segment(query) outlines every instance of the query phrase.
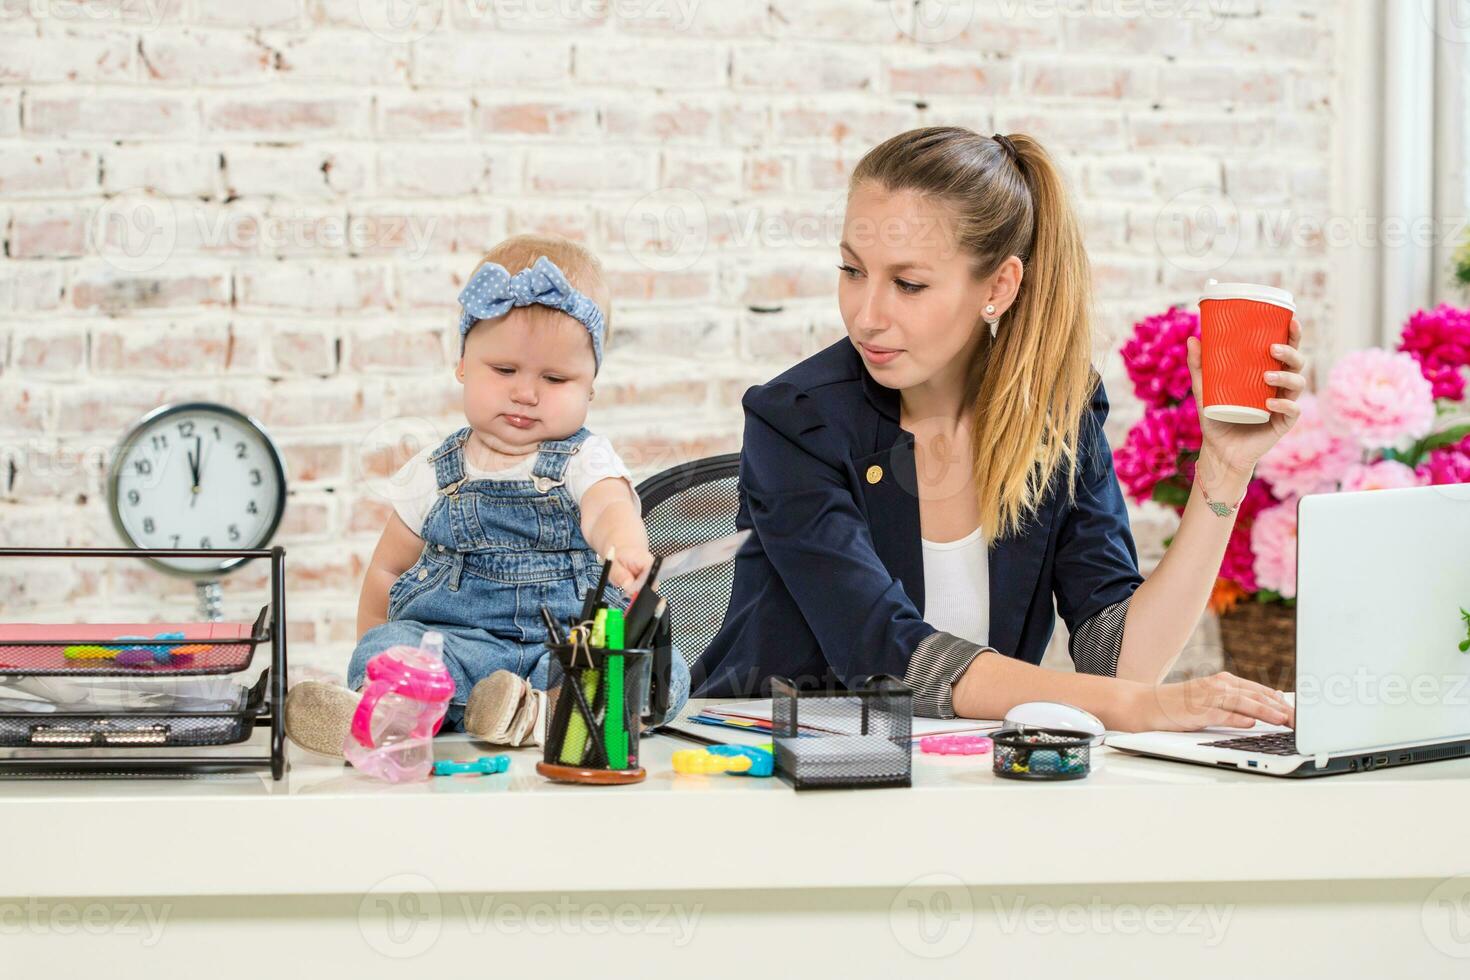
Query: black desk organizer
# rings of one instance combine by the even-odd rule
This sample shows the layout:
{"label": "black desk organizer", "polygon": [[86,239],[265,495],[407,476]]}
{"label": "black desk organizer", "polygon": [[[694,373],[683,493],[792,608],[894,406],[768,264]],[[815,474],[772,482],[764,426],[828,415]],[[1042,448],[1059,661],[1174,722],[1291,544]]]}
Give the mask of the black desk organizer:
{"label": "black desk organizer", "polygon": [[[197,774],[269,766],[273,780],[281,780],[286,768],[284,720],[287,663],[284,549],[278,546],[269,549],[205,550],[107,548],[85,549],[0,548],[0,559],[57,557],[75,559],[164,557],[269,558],[271,602],[262,608],[245,636],[205,640],[198,639],[137,641],[140,646],[161,647],[208,644],[213,648],[191,657],[186,664],[159,664],[140,669],[90,660],[66,662],[60,654],[65,646],[102,643],[123,645],[115,640],[100,641],[96,638],[0,640],[0,673],[11,678],[61,676],[73,681],[88,678],[178,677],[232,674],[249,668],[258,644],[270,642],[271,663],[250,689],[237,684],[238,704],[231,710],[183,712],[88,708],[53,712],[0,712],[0,749],[45,749],[42,755],[0,756],[0,776],[131,776]],[[270,726],[269,753],[253,755],[142,755],[141,749],[229,745],[248,741],[257,726]],[[131,749],[126,755],[90,756],[67,755],[68,750]],[[153,624],[138,624],[128,632],[151,636],[156,630]]]}
{"label": "black desk organizer", "polygon": [[[874,675],[854,690],[801,692],[789,678],[772,677],[772,734],[776,774],[797,790],[821,788],[856,788],[911,785],[912,690],[890,675]],[[813,736],[799,734],[802,725],[832,733]]]}

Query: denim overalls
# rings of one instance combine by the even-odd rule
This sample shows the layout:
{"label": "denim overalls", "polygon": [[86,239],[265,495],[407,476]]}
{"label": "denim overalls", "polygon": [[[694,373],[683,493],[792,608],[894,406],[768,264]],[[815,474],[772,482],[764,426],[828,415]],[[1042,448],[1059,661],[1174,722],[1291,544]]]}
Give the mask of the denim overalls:
{"label": "denim overalls", "polygon": [[[420,533],[425,543],[418,560],[389,587],[388,621],[366,632],[357,644],[348,667],[348,686],[357,689],[364,683],[367,660],[398,643],[417,646],[423,633],[431,629],[444,633],[445,662],[457,686],[443,729],[463,731],[463,708],[475,683],[499,669],[511,670],[542,691],[547,687],[549,654],[544,645],[546,632],[539,608],[544,604],[560,624],[579,616],[586,591],[597,586],[602,564],[580,530],[580,510],[564,482],[565,467],[591,433],[584,427],[565,439],[541,442],[530,479],[467,479],[464,468],[464,444],[472,429],[466,426],[445,440],[428,459],[435,467],[439,495],[428,511]],[[676,650],[671,679],[671,703],[681,707],[688,696],[689,670]],[[627,607],[627,596],[609,582],[604,597],[610,606]]]}

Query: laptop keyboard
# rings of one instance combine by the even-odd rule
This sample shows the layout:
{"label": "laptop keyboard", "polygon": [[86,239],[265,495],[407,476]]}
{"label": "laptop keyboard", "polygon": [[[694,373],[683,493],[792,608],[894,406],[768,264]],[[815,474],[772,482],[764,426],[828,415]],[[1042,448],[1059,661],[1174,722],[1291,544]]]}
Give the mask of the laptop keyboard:
{"label": "laptop keyboard", "polygon": [[1287,731],[1249,736],[1234,737],[1202,744],[1207,746],[1278,755],[1292,755],[1299,754],[1296,747],[1294,731]]}

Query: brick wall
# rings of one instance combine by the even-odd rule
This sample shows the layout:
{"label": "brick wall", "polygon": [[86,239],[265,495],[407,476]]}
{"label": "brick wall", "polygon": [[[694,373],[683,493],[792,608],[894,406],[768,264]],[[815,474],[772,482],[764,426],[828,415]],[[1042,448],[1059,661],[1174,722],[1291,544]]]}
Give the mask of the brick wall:
{"label": "brick wall", "polygon": [[[263,420],[285,453],[292,487],[280,541],[289,548],[292,642],[299,663],[340,669],[353,640],[358,583],[389,507],[368,485],[418,444],[456,428],[454,296],[481,251],[506,233],[544,229],[587,241],[605,257],[615,286],[615,330],[589,425],[611,436],[641,477],[680,460],[738,448],[741,392],[840,336],[833,266],[846,174],[868,146],[907,127],[938,122],[1040,136],[1064,164],[1084,214],[1097,284],[1100,360],[1114,401],[1113,439],[1137,416],[1114,350],[1134,318],[1192,298],[1206,275],[1280,283],[1296,292],[1309,336],[1328,325],[1326,247],[1310,234],[1280,237],[1276,215],[1327,208],[1337,2],[1245,0],[470,0],[251,0],[0,0],[0,493],[0,539],[13,544],[90,546],[115,543],[102,490],[109,452],[128,424],[155,404],[190,398],[222,400]],[[97,596],[108,615],[191,610],[190,587],[126,565],[29,566],[0,569],[0,607],[7,618],[63,618]],[[1134,516],[1148,567],[1170,521],[1152,507]],[[249,569],[229,585],[233,612],[261,599],[262,569]]]}

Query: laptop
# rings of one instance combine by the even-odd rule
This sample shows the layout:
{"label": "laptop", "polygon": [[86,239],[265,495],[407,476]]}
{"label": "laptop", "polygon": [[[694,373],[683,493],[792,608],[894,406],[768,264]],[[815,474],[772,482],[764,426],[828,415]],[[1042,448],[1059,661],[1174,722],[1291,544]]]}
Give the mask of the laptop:
{"label": "laptop", "polygon": [[1252,729],[1209,728],[1193,732],[1109,733],[1105,745],[1136,754],[1276,776],[1306,777],[1363,771],[1470,756],[1470,652],[1460,649],[1470,627],[1462,610],[1470,610],[1470,485],[1466,484],[1312,495],[1301,498],[1298,508],[1295,730],[1259,723]]}

